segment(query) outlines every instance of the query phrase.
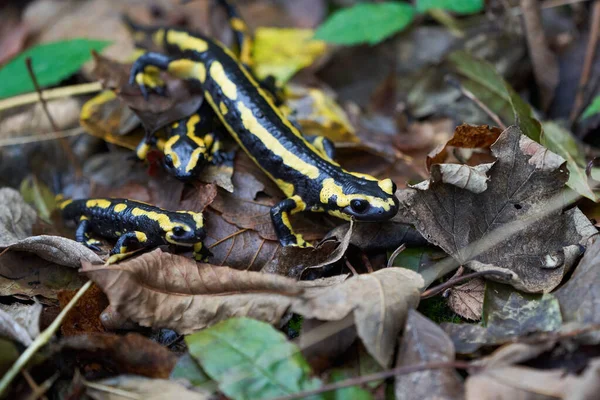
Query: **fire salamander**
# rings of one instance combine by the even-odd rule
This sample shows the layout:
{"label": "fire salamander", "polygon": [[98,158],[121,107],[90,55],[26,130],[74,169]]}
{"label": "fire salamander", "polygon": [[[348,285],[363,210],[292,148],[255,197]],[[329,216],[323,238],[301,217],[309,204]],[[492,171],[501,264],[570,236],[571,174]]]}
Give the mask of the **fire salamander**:
{"label": "fire salamander", "polygon": [[126,199],[98,198],[99,199],[61,200],[59,204],[64,220],[78,222],[75,235],[75,240],[95,251],[100,251],[100,242],[94,239],[93,235],[118,240],[110,253],[109,264],[124,257],[131,247],[146,248],[167,244],[189,247],[193,247],[195,259],[204,261],[210,254],[203,246],[203,239],[206,237],[202,213],[187,211],[169,211],[141,202]]}
{"label": "fire salamander", "polygon": [[[398,212],[398,201],[394,195],[396,187],[390,179],[378,180],[372,176],[345,171],[331,157],[331,151],[326,151],[323,140],[308,141],[275,105],[272,98],[252,75],[244,64],[224,45],[203,35],[179,29],[155,28],[153,32],[154,40],[162,43],[168,54],[150,53],[141,56],[133,65],[129,79],[145,89],[155,90],[160,84],[156,79],[158,70],[166,71],[175,77],[200,85],[206,99],[227,130],[244,150],[280,188],[287,198],[271,208],[271,219],[282,246],[310,246],[300,235],[295,233],[290,222],[290,215],[303,211],[322,212],[347,220],[353,218],[364,221],[380,221],[392,218]],[[237,25],[244,23],[238,19]]]}

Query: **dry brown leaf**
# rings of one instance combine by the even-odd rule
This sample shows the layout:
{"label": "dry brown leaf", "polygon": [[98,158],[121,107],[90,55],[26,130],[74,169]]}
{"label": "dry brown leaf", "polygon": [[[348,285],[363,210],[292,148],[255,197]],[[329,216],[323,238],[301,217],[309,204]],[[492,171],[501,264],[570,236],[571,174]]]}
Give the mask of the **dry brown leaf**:
{"label": "dry brown leaf", "polygon": [[[76,268],[80,267],[80,260],[84,259],[93,262],[101,262],[101,260],[93,251],[74,241],[63,237],[43,235],[39,236],[31,236],[32,227],[36,220],[36,213],[29,205],[25,203],[22,197],[16,190],[9,188],[1,188],[0,193],[0,204],[6,205],[0,208],[0,249],[10,248],[11,251],[24,251],[33,253],[46,260],[57,264]],[[3,261],[0,261],[0,268],[2,268]]]}
{"label": "dry brown leaf", "polygon": [[25,346],[29,346],[32,342],[39,334],[40,317],[42,310],[42,304],[36,303],[29,305],[16,303],[11,305],[0,305],[0,337],[2,337],[17,341]]}
{"label": "dry brown leaf", "polygon": [[125,393],[132,398],[136,399],[153,400],[173,399],[182,400],[209,400],[213,393],[202,393],[197,391],[197,389],[192,390],[187,388],[181,384],[167,379],[153,379],[131,375],[124,375],[95,382],[95,383],[103,386],[87,387],[86,394],[95,400],[123,400],[124,396],[121,393]]}
{"label": "dry brown leaf", "polygon": [[219,267],[208,264],[198,264],[192,259],[163,252],[158,249],[132,259],[112,266],[97,265],[84,261],[82,270],[106,293],[113,309],[143,326],[170,328],[182,334],[190,333],[231,317],[245,316],[276,324],[287,310],[292,299],[303,291],[294,280],[274,275],[235,270],[227,267]]}
{"label": "dry brown leaf", "polygon": [[418,185],[413,189],[399,190],[398,196],[403,206],[399,212],[405,220],[413,222],[421,234],[455,258],[457,262],[477,271],[496,269],[512,274],[510,285],[526,292],[548,292],[557,286],[580,254],[580,245],[597,232],[579,208],[548,210],[549,204],[559,196],[568,178],[565,160],[523,135],[518,127],[513,126],[504,131],[491,148],[497,160],[489,171],[488,189],[479,194],[440,182]]}
{"label": "dry brown leaf", "polygon": [[401,268],[388,268],[369,274],[354,276],[343,283],[334,287],[307,289],[302,300],[294,303],[291,310],[308,318],[313,318],[325,321],[338,321],[353,313],[358,334],[368,351],[383,367],[387,367],[391,364],[397,337],[401,331],[406,317],[409,310],[417,306],[420,296],[419,290],[424,284],[422,277],[413,271]]}
{"label": "dry brown leaf", "polygon": [[101,333],[88,333],[64,338],[55,346],[54,350],[62,352],[67,360],[76,355],[79,365],[84,364],[98,364],[120,374],[133,374],[153,378],[168,378],[177,361],[178,357],[167,348],[137,333],[129,333],[123,336],[115,334]]}
{"label": "dry brown leaf", "polygon": [[82,286],[86,279],[78,273],[76,269],[63,266],[47,261],[31,253],[23,252],[10,251],[0,256],[0,296],[6,296],[17,295],[30,297],[37,296],[43,296],[50,299],[56,299],[58,291],[65,289],[76,290]]}
{"label": "dry brown leaf", "polygon": [[448,291],[449,295],[447,299],[448,306],[452,309],[452,311],[464,318],[475,321],[479,321],[482,315],[485,290],[485,281],[480,278],[475,278],[461,285],[453,287]]}
{"label": "dry brown leaf", "polygon": [[[96,285],[92,285],[75,305],[67,315],[61,325],[61,332],[63,336],[72,336],[87,333],[106,332],[100,319],[100,315],[109,304],[107,297]],[[75,295],[78,292],[74,290],[61,290],[58,294],[58,298],[61,309],[63,309]]]}
{"label": "dry brown leaf", "polygon": [[[439,326],[416,311],[409,310],[406,326],[400,342],[400,348],[396,360],[396,368],[403,366],[434,362],[443,362],[454,361],[455,357],[454,347],[452,341]],[[397,400],[418,400],[426,398],[445,399],[455,399],[463,397],[463,389],[462,380],[455,370],[449,369],[442,369],[417,372],[409,375],[400,375],[395,378],[395,394]]]}

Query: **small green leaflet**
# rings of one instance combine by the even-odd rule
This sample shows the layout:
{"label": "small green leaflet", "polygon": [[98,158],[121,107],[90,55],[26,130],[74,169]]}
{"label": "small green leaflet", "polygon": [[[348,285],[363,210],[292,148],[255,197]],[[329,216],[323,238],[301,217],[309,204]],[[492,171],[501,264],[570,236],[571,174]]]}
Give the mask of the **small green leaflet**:
{"label": "small green leaflet", "polygon": [[315,34],[315,39],[323,40],[331,43],[349,45],[367,43],[372,45],[376,44],[407,27],[413,20],[415,13],[413,6],[406,3],[389,1],[378,3],[359,3],[351,7],[340,10],[331,15],[317,30]]}
{"label": "small green leaflet", "polygon": [[579,120],[583,120],[587,118],[597,114],[600,113],[600,96],[596,96],[593,100],[584,111]]}
{"label": "small green leaflet", "polygon": [[[247,318],[232,318],[186,337],[186,343],[193,358],[197,360],[206,374],[218,384],[220,390],[227,396],[235,400],[250,399],[269,399],[321,387],[321,380],[311,377],[310,367],[295,344],[289,342],[285,336],[267,323]],[[313,396],[312,399],[322,399],[322,396]]]}
{"label": "small green leaflet", "polygon": [[91,50],[100,51],[111,43],[107,41],[83,39],[73,39],[63,41],[41,44],[33,47],[20,54],[0,69],[0,98],[5,98],[28,92],[36,91],[32,82],[25,63],[26,57],[31,57],[34,72],[40,86],[45,87],[56,84],[78,71],[84,63],[91,59]]}
{"label": "small green leaflet", "polygon": [[432,9],[438,9],[464,15],[477,13],[483,11],[484,7],[484,0],[416,0],[415,4],[417,12],[424,13]]}

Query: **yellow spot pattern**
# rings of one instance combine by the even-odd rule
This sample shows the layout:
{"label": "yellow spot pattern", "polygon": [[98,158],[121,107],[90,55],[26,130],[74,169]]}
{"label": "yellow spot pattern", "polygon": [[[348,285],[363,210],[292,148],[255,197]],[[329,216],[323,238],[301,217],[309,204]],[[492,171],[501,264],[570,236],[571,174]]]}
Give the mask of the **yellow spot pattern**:
{"label": "yellow spot pattern", "polygon": [[91,199],[86,202],[86,207],[90,208],[95,207],[102,208],[104,209],[110,207],[111,203],[109,200],[103,199]]}
{"label": "yellow spot pattern", "polygon": [[114,211],[118,213],[122,212],[123,211],[127,208],[127,205],[124,203],[119,203],[114,207]]}
{"label": "yellow spot pattern", "polygon": [[137,239],[139,243],[143,243],[147,242],[147,236],[145,233],[138,231],[135,232],[136,239]]}
{"label": "yellow spot pattern", "polygon": [[168,68],[168,72],[173,76],[182,79],[196,79],[203,83],[206,79],[206,69],[204,64],[196,62],[186,59],[179,59],[173,61],[169,63]]}
{"label": "yellow spot pattern", "polygon": [[[381,208],[386,211],[389,211],[391,207],[394,203],[392,198],[384,199],[372,196],[359,194],[345,194],[341,186],[337,184],[333,178],[328,178],[323,181],[320,193],[320,203],[327,204],[329,200],[335,198],[336,205],[341,208],[347,207],[353,199],[362,199],[368,201],[371,206]],[[329,215],[334,215],[332,212],[328,211]]]}
{"label": "yellow spot pattern", "polygon": [[224,115],[226,115],[228,111],[227,107],[224,102],[220,102],[220,106],[219,104],[221,114]]}

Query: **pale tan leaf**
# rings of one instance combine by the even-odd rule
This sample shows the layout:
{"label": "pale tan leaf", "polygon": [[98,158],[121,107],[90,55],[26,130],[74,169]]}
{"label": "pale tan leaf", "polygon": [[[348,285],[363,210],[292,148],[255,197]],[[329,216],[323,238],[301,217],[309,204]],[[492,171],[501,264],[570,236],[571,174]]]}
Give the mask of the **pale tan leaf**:
{"label": "pale tan leaf", "polygon": [[180,400],[207,400],[211,397],[211,393],[200,392],[191,390],[179,383],[173,381],[162,379],[154,379],[133,375],[123,375],[116,377],[94,382],[87,386],[86,394],[95,400],[121,400],[129,398],[149,400],[175,399]]}
{"label": "pale tan leaf", "polygon": [[16,303],[12,305],[0,305],[0,337],[4,337],[13,340],[17,341],[26,346],[30,345],[33,339],[39,335],[39,321],[42,309],[42,305],[38,303],[30,305]]}
{"label": "pale tan leaf", "polygon": [[481,319],[483,307],[483,302],[485,291],[485,281],[480,278],[475,278],[461,285],[454,287],[449,290],[449,295],[447,299],[448,306],[457,314],[466,319],[477,321]]}
{"label": "pale tan leaf", "polygon": [[382,366],[387,367],[391,364],[397,337],[403,327],[408,311],[418,305],[420,295],[419,290],[424,284],[422,277],[413,271],[401,268],[386,268],[373,273],[355,276],[341,284],[333,287],[307,289],[301,300],[294,302],[291,310],[306,317],[327,321],[338,321],[353,313],[358,334],[368,351]]}

